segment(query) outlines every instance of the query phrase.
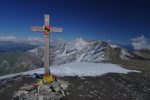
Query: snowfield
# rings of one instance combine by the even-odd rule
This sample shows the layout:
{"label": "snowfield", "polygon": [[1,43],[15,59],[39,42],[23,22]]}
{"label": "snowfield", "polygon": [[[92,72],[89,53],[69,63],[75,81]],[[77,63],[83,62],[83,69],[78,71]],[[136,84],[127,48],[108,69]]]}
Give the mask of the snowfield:
{"label": "snowfield", "polygon": [[[50,67],[52,75],[53,74],[59,76],[80,76],[78,77],[87,76],[98,76],[109,73],[122,73],[127,74],[129,72],[138,72],[140,71],[130,70],[126,69],[121,67],[121,66],[115,64],[103,63],[96,63],[86,62],[80,63],[74,62],[76,63],[70,63],[62,65],[56,66],[52,66]],[[43,74],[44,70],[44,68],[40,68],[40,69],[33,70],[25,72],[13,74],[8,75],[4,76],[1,76],[0,79],[10,78],[18,75],[33,75],[35,73],[39,74]]]}

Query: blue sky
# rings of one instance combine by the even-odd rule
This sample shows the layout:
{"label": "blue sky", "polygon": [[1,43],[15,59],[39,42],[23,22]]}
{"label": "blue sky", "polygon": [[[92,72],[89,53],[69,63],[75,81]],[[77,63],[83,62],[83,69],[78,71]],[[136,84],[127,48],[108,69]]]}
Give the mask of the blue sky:
{"label": "blue sky", "polygon": [[70,40],[81,37],[88,39],[95,40],[93,39],[100,40],[110,40],[115,43],[120,44],[129,44],[131,41],[131,39],[141,35],[143,35],[147,38],[150,38],[150,2],[142,0],[0,0],[0,35],[3,36],[10,35],[20,37],[42,37],[42,33],[41,35],[40,32],[35,33],[30,31],[30,25],[43,25],[43,17],[45,13],[51,14],[51,26],[58,26],[63,27],[64,31],[61,33],[52,33],[52,37],[56,39],[58,38],[62,38],[66,40]]}

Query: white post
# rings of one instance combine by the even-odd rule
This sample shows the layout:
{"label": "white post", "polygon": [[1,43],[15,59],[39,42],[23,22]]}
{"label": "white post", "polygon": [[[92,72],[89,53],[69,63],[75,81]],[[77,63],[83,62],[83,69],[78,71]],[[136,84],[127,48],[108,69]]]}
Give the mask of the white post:
{"label": "white post", "polygon": [[49,45],[50,37],[49,36],[45,36],[45,40],[44,53],[44,61],[45,73],[48,72],[49,72],[49,53],[50,55],[49,50]]}

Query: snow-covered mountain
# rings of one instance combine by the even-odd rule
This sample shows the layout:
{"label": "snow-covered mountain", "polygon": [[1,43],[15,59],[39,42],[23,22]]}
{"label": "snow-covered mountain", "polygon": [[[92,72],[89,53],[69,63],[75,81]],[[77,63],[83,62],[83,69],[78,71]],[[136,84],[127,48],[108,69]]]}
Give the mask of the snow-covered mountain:
{"label": "snow-covered mountain", "polygon": [[[136,54],[134,54],[129,53],[126,49],[120,47],[120,46],[112,44],[102,41],[91,41],[80,38],[72,41],[65,42],[61,40],[55,41],[51,41],[50,50],[50,65],[57,65],[69,63],[78,62],[92,62],[96,63],[105,62],[110,62],[115,59],[116,60],[120,59],[127,60],[134,57],[131,56]],[[0,69],[2,69],[4,70],[1,70],[0,75],[2,75],[19,72],[24,71],[31,70],[45,66],[44,65],[44,49],[43,45],[38,45],[34,46],[20,43],[16,43],[5,42],[1,43],[0,44],[0,52],[1,56],[0,57]]]}
{"label": "snow-covered mountain", "polygon": [[54,52],[55,57],[54,59],[54,63],[52,64],[61,64],[71,62],[81,62],[85,61],[92,62],[99,62],[103,60],[105,60],[108,58],[105,56],[105,52],[104,49],[105,49],[107,45],[105,43],[101,42],[97,42],[87,41],[81,38],[77,39],[76,40],[64,43],[58,45],[58,48],[56,48],[56,52]]}
{"label": "snow-covered mountain", "polygon": [[[52,65],[56,65],[68,63],[75,62],[94,62],[98,63],[99,62],[108,61],[115,58],[116,59],[122,59],[127,60],[129,55],[130,56],[131,56],[129,52],[125,49],[120,47],[120,46],[115,45],[102,41],[90,41],[80,38],[77,39],[73,41],[66,42],[58,41],[56,45],[52,48],[50,50],[50,61]],[[33,54],[31,55],[36,56],[40,57],[41,61],[43,61],[43,47],[38,47],[40,48],[36,48],[27,52],[28,53]]]}

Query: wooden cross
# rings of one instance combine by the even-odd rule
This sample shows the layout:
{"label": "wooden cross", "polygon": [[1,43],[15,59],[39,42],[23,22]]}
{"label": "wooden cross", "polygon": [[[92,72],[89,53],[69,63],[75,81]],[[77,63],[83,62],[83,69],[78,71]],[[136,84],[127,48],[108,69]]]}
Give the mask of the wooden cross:
{"label": "wooden cross", "polygon": [[49,66],[50,62],[49,58],[50,56],[49,50],[50,38],[50,33],[53,32],[61,32],[64,30],[62,28],[52,27],[50,25],[50,19],[48,14],[45,14],[44,17],[44,25],[42,26],[32,26],[31,29],[33,31],[37,31],[44,32],[45,41],[44,50],[44,62],[45,72],[46,74],[50,74]]}

